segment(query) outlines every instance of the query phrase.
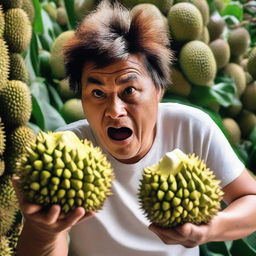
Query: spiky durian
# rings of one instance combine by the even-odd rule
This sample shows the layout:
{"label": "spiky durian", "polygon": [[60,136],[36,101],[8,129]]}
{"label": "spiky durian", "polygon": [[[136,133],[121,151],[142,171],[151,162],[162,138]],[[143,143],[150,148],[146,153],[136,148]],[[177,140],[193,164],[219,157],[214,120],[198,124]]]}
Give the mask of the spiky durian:
{"label": "spiky durian", "polygon": [[221,39],[217,39],[213,41],[209,44],[209,45],[214,55],[216,62],[218,70],[219,69],[224,67],[229,62],[230,58],[230,49],[229,45],[225,40]]}
{"label": "spiky durian", "polygon": [[71,98],[64,103],[62,108],[61,108],[60,112],[67,123],[69,123],[80,120],[85,118],[85,116],[82,105],[81,99],[73,98]]}
{"label": "spiky durian", "polygon": [[242,67],[235,63],[229,63],[225,66],[224,73],[234,80],[236,87],[237,91],[237,95],[240,96],[241,96],[244,91],[246,87],[246,80],[245,73]]}
{"label": "spiky durian", "polygon": [[5,10],[13,8],[20,8],[22,5],[22,1],[24,0],[0,0],[0,5],[2,5]]}
{"label": "spiky durian", "polygon": [[194,84],[198,85],[209,86],[215,77],[216,73],[216,62],[213,54],[209,46],[204,43],[200,41],[195,40],[187,43],[181,48],[179,59],[181,68],[188,80]]}
{"label": "spiky durian", "polygon": [[1,121],[1,116],[0,118],[0,156],[3,155],[5,148],[5,143],[6,139],[5,136],[4,125]]}
{"label": "spiky durian", "polygon": [[199,37],[202,32],[203,28],[203,23],[202,16],[200,12],[193,4],[189,3],[178,3],[171,7],[171,8],[168,14],[168,22],[172,36],[178,41],[187,41],[194,40]]}
{"label": "spiky durian", "polygon": [[0,103],[1,105],[0,114],[5,124],[9,126],[19,126],[23,125],[27,123],[30,117],[32,109],[32,103],[31,98],[30,91],[28,87],[24,82],[12,80],[7,82],[6,86],[0,91]]}
{"label": "spiky durian", "polygon": [[114,175],[110,164],[99,148],[94,146],[87,140],[82,141],[71,131],[48,133],[41,132],[37,137],[36,143],[27,148],[27,152],[24,156],[21,162],[21,188],[28,201],[46,206],[54,204],[60,204],[62,212],[66,213],[79,206],[84,207],[86,211],[97,211],[101,208],[106,198],[110,193],[111,186]]}
{"label": "spiky durian", "polygon": [[1,177],[4,173],[5,169],[5,162],[3,157],[1,155],[0,157],[0,175]]}
{"label": "spiky durian", "polygon": [[23,0],[22,8],[27,14],[32,25],[34,20],[35,15],[35,11],[34,9],[33,2],[30,0]]}
{"label": "spiky durian", "polygon": [[4,208],[0,208],[0,236],[5,235],[11,228],[15,220],[16,211],[14,209],[13,211],[2,209]]}
{"label": "spiky durian", "polygon": [[215,177],[213,173],[205,164],[205,163],[193,154],[187,155],[178,149],[176,149],[171,152],[169,152],[161,159],[159,163],[144,169],[139,190],[139,197],[142,209],[144,210],[147,217],[151,222],[163,227],[169,227],[188,222],[197,224],[209,222],[211,218],[215,215],[220,208],[220,203],[223,193],[219,185],[219,181]]}
{"label": "spiky durian", "polygon": [[5,156],[6,162],[6,167],[8,174],[16,174],[18,173],[18,169],[16,164],[21,160],[22,154],[26,152],[26,147],[35,142],[36,136],[33,130],[27,126],[18,126],[18,127],[11,131],[7,139],[7,143],[6,158]]}
{"label": "spiky durian", "polygon": [[6,42],[2,39],[0,37],[0,90],[4,87],[7,81],[9,73],[9,63],[10,63],[8,50]]}
{"label": "spiky durian", "polygon": [[250,35],[246,28],[241,27],[233,30],[232,29],[228,37],[228,41],[230,48],[231,53],[231,57],[238,58],[236,57],[241,56],[245,54],[249,46],[250,42]]}
{"label": "spiky durian", "polygon": [[16,195],[11,181],[9,176],[3,176],[1,177],[0,178],[0,196],[1,194],[0,201],[0,209],[8,210],[10,211],[17,210],[18,206]]}
{"label": "spiky durian", "polygon": [[0,256],[13,256],[13,252],[10,246],[9,247],[9,242],[8,238],[4,236],[0,236]]}
{"label": "spiky durian", "polygon": [[4,32],[4,28],[5,24],[4,15],[1,4],[0,5],[0,38],[3,38]]}
{"label": "spiky durian", "polygon": [[20,54],[15,53],[11,53],[10,56],[10,67],[9,80],[18,80],[26,83],[28,80],[28,73],[27,68],[25,62],[23,58]]}
{"label": "spiky durian", "polygon": [[256,47],[254,48],[253,48],[249,55],[249,58],[247,64],[247,69],[250,75],[256,80]]}
{"label": "spiky durian", "polygon": [[71,38],[73,37],[74,33],[73,29],[69,31],[66,31],[60,34],[55,40],[51,48],[50,65],[51,65],[52,73],[55,78],[62,79],[65,77],[65,70],[64,63],[63,48],[64,44]]}
{"label": "spiky durian", "polygon": [[28,16],[24,10],[20,8],[16,8],[12,9],[9,9],[5,14],[5,33],[4,33],[6,41],[8,44],[10,52],[22,53],[22,52],[26,50],[30,42],[32,34],[32,27],[30,22]]}

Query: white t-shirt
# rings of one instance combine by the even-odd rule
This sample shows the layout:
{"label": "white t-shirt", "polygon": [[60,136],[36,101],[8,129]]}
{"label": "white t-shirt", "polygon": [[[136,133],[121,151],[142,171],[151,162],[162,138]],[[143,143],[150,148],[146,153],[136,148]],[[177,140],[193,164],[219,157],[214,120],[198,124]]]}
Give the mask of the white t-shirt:
{"label": "white t-shirt", "polygon": [[[70,256],[195,256],[199,255],[199,247],[188,249],[180,245],[166,245],[152,232],[148,228],[149,222],[145,217],[139,205],[137,196],[139,181],[143,172],[143,168],[156,163],[168,152],[178,148],[185,153],[194,153],[204,160],[208,166],[213,170],[217,178],[221,180],[221,186],[224,186],[231,182],[239,176],[245,167],[233,151],[229,143],[226,139],[222,132],[207,114],[200,110],[195,108],[175,103],[160,103],[158,113],[156,137],[150,150],[140,161],[134,164],[124,164],[118,161],[106,152],[114,170],[116,176],[112,189],[113,195],[107,199],[102,209],[93,217],[80,223],[72,228],[70,232]],[[102,146],[85,119],[68,125],[58,130],[71,130],[77,134],[80,139],[88,139],[92,141],[94,145]]]}

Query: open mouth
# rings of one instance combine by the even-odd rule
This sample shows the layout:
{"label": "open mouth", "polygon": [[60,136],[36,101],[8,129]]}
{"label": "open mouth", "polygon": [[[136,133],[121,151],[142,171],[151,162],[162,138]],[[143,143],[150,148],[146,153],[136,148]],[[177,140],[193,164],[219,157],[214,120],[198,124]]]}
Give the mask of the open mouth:
{"label": "open mouth", "polygon": [[126,139],[130,137],[132,134],[132,130],[126,127],[117,128],[109,127],[108,130],[108,136],[113,140],[121,141]]}

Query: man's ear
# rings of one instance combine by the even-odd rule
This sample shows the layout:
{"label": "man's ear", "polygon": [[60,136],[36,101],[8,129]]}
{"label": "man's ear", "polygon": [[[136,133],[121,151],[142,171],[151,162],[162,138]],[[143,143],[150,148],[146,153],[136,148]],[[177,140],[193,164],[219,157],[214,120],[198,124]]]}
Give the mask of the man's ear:
{"label": "man's ear", "polygon": [[162,99],[164,95],[165,91],[163,88],[159,88],[161,89],[158,89],[158,101],[160,102]]}

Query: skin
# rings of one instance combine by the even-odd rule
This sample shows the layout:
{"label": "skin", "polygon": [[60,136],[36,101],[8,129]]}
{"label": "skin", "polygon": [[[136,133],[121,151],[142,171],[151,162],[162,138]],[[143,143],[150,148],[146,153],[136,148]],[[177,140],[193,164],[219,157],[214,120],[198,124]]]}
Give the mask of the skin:
{"label": "skin", "polygon": [[[156,89],[150,77],[145,70],[140,56],[131,55],[126,61],[117,62],[103,68],[97,68],[91,63],[85,64],[82,76],[82,101],[85,114],[102,145],[110,154],[123,163],[134,163],[140,160],[149,150],[154,140],[156,119],[158,108],[158,103],[161,99],[162,91]],[[195,225],[188,223],[169,229],[162,229],[152,224],[148,227],[166,244],[180,244],[189,248],[211,241],[221,241],[238,239],[256,231],[256,182],[245,169],[240,176],[224,188],[224,199],[228,207],[216,215],[209,224]],[[42,210],[41,206],[27,203],[17,188],[17,180],[13,181],[19,201],[21,210],[25,217],[25,224],[17,247],[17,256],[32,256],[36,255],[45,256],[66,256],[68,252],[67,233],[70,228],[83,220],[93,217],[94,213],[85,213],[84,209],[79,207],[66,216],[60,215],[60,207],[56,205],[52,206],[48,211]],[[132,135],[126,140],[117,142],[109,137],[107,131],[108,127],[120,127],[123,126],[130,128]]]}

